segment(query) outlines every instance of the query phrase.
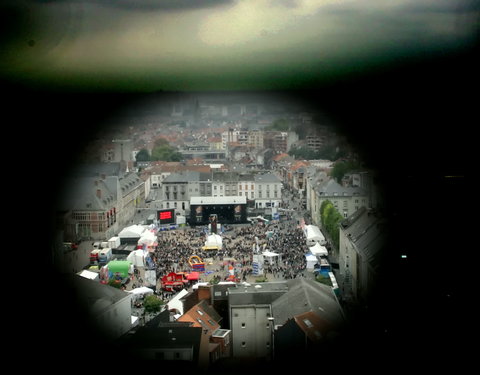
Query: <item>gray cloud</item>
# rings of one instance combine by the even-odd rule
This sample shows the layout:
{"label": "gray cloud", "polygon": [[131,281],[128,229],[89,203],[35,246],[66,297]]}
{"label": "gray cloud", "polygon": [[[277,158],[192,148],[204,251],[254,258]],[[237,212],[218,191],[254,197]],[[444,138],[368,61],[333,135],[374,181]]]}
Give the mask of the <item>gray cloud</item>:
{"label": "gray cloud", "polygon": [[90,3],[95,4],[128,10],[140,11],[163,10],[167,11],[170,10],[179,10],[198,9],[212,7],[225,4],[233,3],[236,0],[29,0],[36,3]]}

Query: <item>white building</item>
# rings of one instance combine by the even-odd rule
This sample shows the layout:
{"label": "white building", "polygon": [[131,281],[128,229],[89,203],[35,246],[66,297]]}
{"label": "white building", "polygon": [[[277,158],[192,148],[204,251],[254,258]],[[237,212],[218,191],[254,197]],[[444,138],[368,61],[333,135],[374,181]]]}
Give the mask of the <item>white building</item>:
{"label": "white building", "polygon": [[255,202],[256,208],[279,207],[282,200],[282,184],[276,175],[270,173],[264,174],[255,175],[254,180]]}

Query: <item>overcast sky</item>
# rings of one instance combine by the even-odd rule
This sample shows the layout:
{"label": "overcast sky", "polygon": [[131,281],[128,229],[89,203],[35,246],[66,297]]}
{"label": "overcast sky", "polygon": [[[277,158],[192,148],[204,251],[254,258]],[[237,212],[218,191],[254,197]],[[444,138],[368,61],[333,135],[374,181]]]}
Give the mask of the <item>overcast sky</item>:
{"label": "overcast sky", "polygon": [[2,5],[22,21],[5,43],[0,67],[4,74],[49,84],[118,88],[129,90],[172,90],[286,88],[345,71],[353,71],[380,61],[385,63],[413,55],[425,55],[468,45],[477,30],[478,9],[474,9],[475,1],[420,0],[204,0],[9,0],[10,5]]}

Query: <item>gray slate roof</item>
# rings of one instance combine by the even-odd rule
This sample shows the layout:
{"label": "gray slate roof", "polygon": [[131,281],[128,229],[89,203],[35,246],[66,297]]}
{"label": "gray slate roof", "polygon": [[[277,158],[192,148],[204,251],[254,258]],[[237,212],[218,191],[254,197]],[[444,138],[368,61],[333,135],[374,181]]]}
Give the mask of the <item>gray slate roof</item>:
{"label": "gray slate roof", "polygon": [[367,194],[365,190],[357,187],[344,187],[336,182],[334,179],[329,179],[326,183],[318,185],[315,190],[322,196],[330,197],[341,196],[356,196],[354,195],[362,196],[366,196]]}
{"label": "gray slate roof", "polygon": [[96,281],[87,279],[78,275],[70,275],[65,276],[66,282],[70,285],[78,303],[82,306],[88,306],[90,310],[94,314],[99,314],[121,300],[126,299],[130,299],[131,295],[128,293],[108,285],[104,285]]}
{"label": "gray slate roof", "polygon": [[354,245],[364,260],[366,260],[374,269],[378,267],[380,260],[381,251],[386,243],[386,225],[383,219],[373,214],[369,214],[367,209],[363,207],[341,223],[341,226],[347,236]]}
{"label": "gray slate roof", "polygon": [[255,182],[272,183],[279,183],[281,182],[277,176],[271,173],[266,173],[268,174],[259,174],[255,175]]}
{"label": "gray slate roof", "polygon": [[333,292],[331,287],[325,285],[305,278],[301,278],[287,281],[288,291],[272,303],[272,309],[275,320],[275,324],[283,324],[288,320],[299,314],[311,311],[316,313],[331,324],[335,325],[344,323],[344,317],[343,312]]}
{"label": "gray slate roof", "polygon": [[[105,180],[102,180],[96,177],[86,177],[82,178],[74,178],[67,182],[63,190],[63,194],[58,203],[58,209],[62,210],[83,211],[102,211],[111,207],[117,202],[117,194],[113,187],[115,184],[112,183],[111,179],[116,179],[116,177],[110,177]],[[101,194],[101,198],[97,198],[97,190],[100,190]]]}
{"label": "gray slate roof", "polygon": [[239,285],[235,287],[228,288],[229,296],[229,304],[232,305],[270,304],[282,295],[287,291],[287,286],[286,282],[272,282],[270,283],[264,283],[256,284],[261,286],[261,288],[257,288],[253,285],[249,286]]}

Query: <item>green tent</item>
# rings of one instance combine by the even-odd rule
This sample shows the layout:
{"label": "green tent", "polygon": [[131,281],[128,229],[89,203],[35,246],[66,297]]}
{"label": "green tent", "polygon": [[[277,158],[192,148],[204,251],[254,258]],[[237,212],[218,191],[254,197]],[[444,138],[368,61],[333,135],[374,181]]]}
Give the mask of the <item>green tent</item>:
{"label": "green tent", "polygon": [[129,271],[131,264],[129,261],[110,261],[107,266],[110,277],[111,278],[112,278],[117,274],[121,276],[123,278],[128,277]]}

